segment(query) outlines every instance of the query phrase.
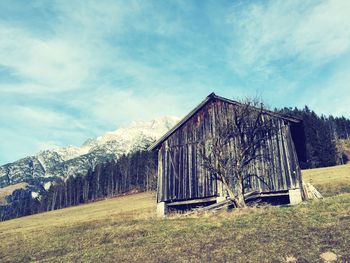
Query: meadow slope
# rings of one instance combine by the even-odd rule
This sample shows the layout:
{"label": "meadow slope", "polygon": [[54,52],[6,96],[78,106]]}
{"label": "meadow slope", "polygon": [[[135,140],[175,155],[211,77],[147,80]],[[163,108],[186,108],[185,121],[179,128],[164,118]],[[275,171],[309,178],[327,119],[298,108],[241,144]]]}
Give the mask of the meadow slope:
{"label": "meadow slope", "polygon": [[324,196],[333,196],[342,193],[350,193],[350,164],[345,165],[340,165],[338,166],[321,168],[305,170],[302,171],[303,179],[305,182],[309,182],[313,184]]}
{"label": "meadow slope", "polygon": [[331,252],[337,255],[338,262],[350,262],[350,170],[350,165],[303,171],[304,180],[313,183],[328,198],[309,202],[293,207],[278,207],[250,208],[228,212],[200,216],[173,216],[167,219],[156,219],[155,214],[155,193],[143,193],[115,198],[88,204],[11,220],[0,223],[0,262],[29,262],[33,261],[46,262],[287,262],[322,262],[320,255],[325,252]]}

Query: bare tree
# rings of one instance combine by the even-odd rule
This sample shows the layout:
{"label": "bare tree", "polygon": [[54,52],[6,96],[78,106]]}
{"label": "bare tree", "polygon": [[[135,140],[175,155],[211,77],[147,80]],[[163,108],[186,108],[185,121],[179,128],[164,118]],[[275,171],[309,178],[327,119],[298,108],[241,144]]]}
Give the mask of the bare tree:
{"label": "bare tree", "polygon": [[257,162],[270,160],[269,152],[265,150],[269,139],[273,136],[277,130],[277,125],[272,117],[273,113],[266,110],[263,103],[258,99],[247,99],[234,105],[232,115],[227,120],[217,119],[215,125],[215,133],[203,142],[200,148],[199,154],[203,167],[210,172],[211,175],[221,182],[228,193],[230,199],[234,202],[237,207],[242,207],[246,206],[244,195],[245,186],[244,181],[253,176],[265,184],[264,178],[254,173],[252,168]]}

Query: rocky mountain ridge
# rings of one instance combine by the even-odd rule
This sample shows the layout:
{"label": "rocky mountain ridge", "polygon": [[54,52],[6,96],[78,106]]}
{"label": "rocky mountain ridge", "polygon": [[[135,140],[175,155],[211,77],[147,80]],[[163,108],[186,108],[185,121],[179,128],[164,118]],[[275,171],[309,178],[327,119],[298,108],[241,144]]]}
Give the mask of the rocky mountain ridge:
{"label": "rocky mountain ridge", "polygon": [[0,188],[13,184],[24,182],[28,182],[32,184],[38,184],[42,185],[53,180],[58,177],[65,178],[72,176],[84,175],[97,164],[118,159],[121,155],[144,149],[149,145],[159,138],[175,125],[180,120],[176,117],[164,117],[149,121],[142,121],[132,122],[129,126],[123,127],[93,139],[89,139],[79,147],[75,146],[70,146],[42,151],[32,156],[28,156],[17,161],[0,166]]}

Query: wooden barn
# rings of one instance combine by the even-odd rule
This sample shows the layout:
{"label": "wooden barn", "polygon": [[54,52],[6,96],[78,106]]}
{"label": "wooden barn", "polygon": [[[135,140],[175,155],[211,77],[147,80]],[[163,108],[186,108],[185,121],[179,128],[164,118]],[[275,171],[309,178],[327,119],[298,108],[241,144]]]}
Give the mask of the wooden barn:
{"label": "wooden barn", "polygon": [[[224,119],[228,121],[232,120],[232,109],[243,105],[235,101],[218,96],[212,93],[201,103],[168,132],[148,149],[158,151],[158,175],[157,198],[157,215],[164,215],[170,210],[181,209],[209,205],[226,200],[227,192],[223,189],[223,185],[204,168],[198,155],[200,143],[217,134],[218,121]],[[264,161],[258,162],[254,165],[255,172],[264,178],[264,184],[259,180],[250,179],[244,192],[244,197],[246,201],[264,198],[268,201],[281,200],[286,203],[297,203],[302,201],[302,184],[301,173],[298,161],[298,157],[302,156],[303,146],[303,130],[301,120],[269,111],[263,111],[278,124],[278,132],[273,136],[265,149],[273,158],[268,162]]]}

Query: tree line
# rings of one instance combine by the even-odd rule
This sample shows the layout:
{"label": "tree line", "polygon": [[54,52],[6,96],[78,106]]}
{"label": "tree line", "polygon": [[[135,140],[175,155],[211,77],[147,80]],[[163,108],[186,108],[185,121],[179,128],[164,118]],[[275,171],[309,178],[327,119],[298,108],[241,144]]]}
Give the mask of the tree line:
{"label": "tree line", "polygon": [[41,186],[39,193],[38,199],[31,194],[35,191],[32,187],[24,189],[16,189],[7,199],[8,205],[0,206],[0,221],[32,214],[64,208],[122,194],[132,191],[148,191],[156,189],[157,166],[155,153],[144,151],[138,151],[131,154],[120,157],[117,161],[113,161],[102,164],[98,164],[94,169],[89,171],[85,176],[71,176],[65,180],[60,178],[53,182],[49,189],[46,190]]}
{"label": "tree line", "polygon": [[302,109],[294,108],[284,108],[278,111],[284,114],[302,119],[304,128],[305,142],[305,158],[300,158],[300,164],[302,169],[314,168],[332,166],[338,164],[344,163],[347,161],[347,157],[344,153],[340,152],[337,148],[338,143],[342,140],[348,140],[350,137],[350,120],[344,117],[337,117],[329,116],[327,117],[323,115],[319,116],[306,106]]}

